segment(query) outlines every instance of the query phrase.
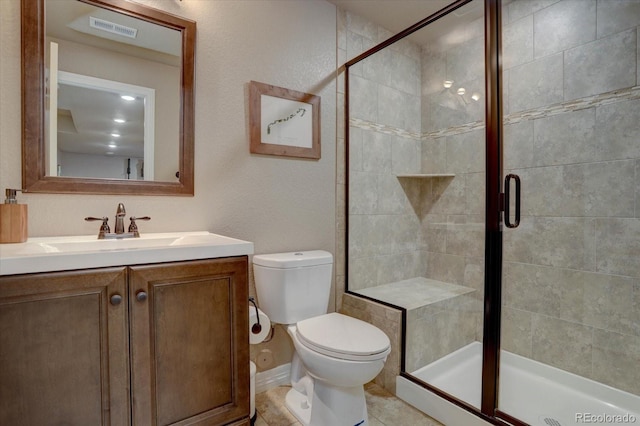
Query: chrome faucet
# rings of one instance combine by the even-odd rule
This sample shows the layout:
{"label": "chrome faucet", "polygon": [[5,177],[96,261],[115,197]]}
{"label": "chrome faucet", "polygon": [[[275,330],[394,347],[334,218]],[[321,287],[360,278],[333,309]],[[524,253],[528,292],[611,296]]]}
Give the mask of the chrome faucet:
{"label": "chrome faucet", "polygon": [[115,220],[115,234],[124,234],[124,218],[126,214],[126,211],[123,203],[119,203],[117,208]]}
{"label": "chrome faucet", "polygon": [[95,217],[86,217],[85,221],[100,221],[102,222],[97,239],[111,239],[134,238],[139,238],[140,234],[135,221],[140,220],[147,221],[151,219],[149,216],[137,217],[132,216],[130,219],[131,223],[127,232],[125,232],[124,225],[124,220],[126,213],[126,211],[123,203],[119,203],[117,209],[115,219],[115,232],[111,233],[108,223],[108,219],[106,216],[101,218]]}

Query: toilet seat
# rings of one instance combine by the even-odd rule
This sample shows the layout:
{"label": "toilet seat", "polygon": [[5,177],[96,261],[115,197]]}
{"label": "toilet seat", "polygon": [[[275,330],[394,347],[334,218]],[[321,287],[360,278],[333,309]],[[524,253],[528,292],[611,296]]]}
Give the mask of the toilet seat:
{"label": "toilet seat", "polygon": [[376,327],[358,319],[337,313],[330,313],[301,321],[296,324],[296,333],[301,343],[310,349],[325,355],[341,359],[357,361],[363,361],[378,360],[386,357],[390,351],[390,341],[386,334]]}

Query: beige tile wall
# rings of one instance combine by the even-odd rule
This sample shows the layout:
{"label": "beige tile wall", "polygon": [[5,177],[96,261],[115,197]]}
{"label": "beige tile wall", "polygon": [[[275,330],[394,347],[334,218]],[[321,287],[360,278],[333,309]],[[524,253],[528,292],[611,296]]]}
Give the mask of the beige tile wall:
{"label": "beige tile wall", "polygon": [[[640,395],[640,315],[640,60],[640,1],[513,0],[503,10],[504,38],[504,173],[518,173],[523,181],[522,222],[518,229],[505,231],[502,348]],[[370,95],[352,110],[362,120],[379,126],[357,124],[351,128],[350,263],[350,289],[366,288],[418,275],[475,288],[475,313],[483,295],[483,263],[484,165],[482,25],[473,24],[460,44],[452,48],[444,41],[419,49],[417,60],[421,71],[419,128],[414,127],[414,119],[392,114],[388,108],[377,109],[383,95],[414,108],[416,104],[407,97],[414,82],[413,61],[416,47],[406,44],[375,64],[388,67],[381,74],[365,64],[356,65],[353,91]],[[339,20],[339,58],[347,59],[371,46],[384,31],[344,12]],[[441,86],[445,78],[481,95],[481,102],[462,104]],[[454,178],[416,182],[394,182],[393,171],[457,174]],[[395,82],[394,97],[376,86],[392,83],[375,79],[390,71],[409,78],[402,86]],[[482,327],[477,315],[473,321],[476,333],[468,338],[482,339]],[[339,214],[338,243],[344,242],[344,217]],[[344,174],[339,175],[339,202],[344,206]],[[455,321],[450,319],[437,333],[443,336]],[[338,146],[344,148],[344,128],[339,129]],[[437,354],[437,337],[432,337],[429,350]],[[394,55],[406,55],[407,61],[389,60]],[[408,356],[414,361],[420,359],[416,351]],[[412,146],[417,131],[419,144]],[[344,287],[344,274],[337,280]],[[341,82],[339,98],[345,92]],[[399,67],[388,68],[395,61]]]}
{"label": "beige tile wall", "polygon": [[381,373],[375,378],[374,382],[395,394],[396,380],[396,376],[400,375],[402,332],[402,322],[401,311],[349,294],[344,294],[343,298],[342,311],[345,314],[365,321],[381,329],[389,337],[391,344],[391,352],[386,360],[385,365]]}
{"label": "beige tile wall", "polygon": [[505,128],[505,170],[521,175],[523,188],[522,227],[504,233],[503,325],[502,340],[505,349],[636,394],[640,394],[640,373],[636,366],[640,364],[640,213],[638,209],[638,161],[640,155],[640,91],[638,84],[638,36],[640,21],[640,1],[559,1],[543,3],[518,0],[506,6],[505,32],[516,36],[505,45],[505,78],[509,83],[506,103],[509,107]]}
{"label": "beige tile wall", "polygon": [[[460,28],[455,26],[452,17],[450,21],[450,33],[422,48],[421,139],[421,164],[423,173],[448,173],[456,177],[423,180],[421,184],[420,232],[422,260],[426,265],[425,277],[471,288],[473,292],[413,311],[408,316],[407,325],[408,341],[415,342],[407,349],[406,366],[408,371],[413,371],[474,341],[482,341],[482,313],[484,254],[484,183],[485,179],[484,116],[484,36],[482,19]],[[445,79],[454,82],[450,88],[444,88]],[[460,87],[465,89],[464,95],[457,94]],[[477,101],[471,98],[475,94],[480,97]]]}

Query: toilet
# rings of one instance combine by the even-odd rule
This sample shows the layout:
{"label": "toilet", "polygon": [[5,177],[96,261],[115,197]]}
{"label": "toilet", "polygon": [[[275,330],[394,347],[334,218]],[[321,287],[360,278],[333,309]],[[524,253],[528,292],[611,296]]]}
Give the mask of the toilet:
{"label": "toilet", "polygon": [[257,255],[252,258],[256,290],[260,307],[273,323],[285,324],[295,349],[291,367],[291,379],[292,389],[286,394],[286,407],[304,426],[367,426],[368,419],[363,385],[376,377],[382,369],[391,348],[389,339],[384,332],[369,323],[338,313],[327,313],[332,277],[333,256],[324,250]]}

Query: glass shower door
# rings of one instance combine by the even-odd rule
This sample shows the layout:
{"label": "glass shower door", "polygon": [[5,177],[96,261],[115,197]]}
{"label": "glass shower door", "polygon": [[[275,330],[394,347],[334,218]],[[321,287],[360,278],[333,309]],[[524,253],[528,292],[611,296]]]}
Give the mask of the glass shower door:
{"label": "glass shower door", "polygon": [[[390,45],[349,66],[348,249],[348,291],[401,309],[405,316],[402,370],[421,382],[479,410],[481,397],[484,277],[485,94],[484,35],[484,4],[482,0],[460,2],[412,36]],[[352,16],[347,22],[355,24],[346,36],[347,52],[372,43],[367,34],[378,34]]]}
{"label": "glass shower door", "polygon": [[[619,424],[640,422],[640,247],[640,74],[639,58],[640,2],[624,0],[546,1],[516,0],[503,3],[502,17],[504,160],[505,174],[519,174],[522,184],[522,216],[519,228],[504,230],[499,411],[533,425]],[[511,186],[512,200],[516,190]]]}
{"label": "glass shower door", "polygon": [[[420,245],[423,273],[420,279],[421,297],[412,298],[406,322],[405,371],[427,385],[479,410],[481,405],[484,277],[485,203],[485,113],[484,2],[475,0],[430,24],[441,29],[439,35],[422,47],[422,72],[421,171],[424,175],[416,185],[420,185]],[[406,187],[417,179],[408,176],[400,182]],[[423,31],[431,30],[428,25]]]}

